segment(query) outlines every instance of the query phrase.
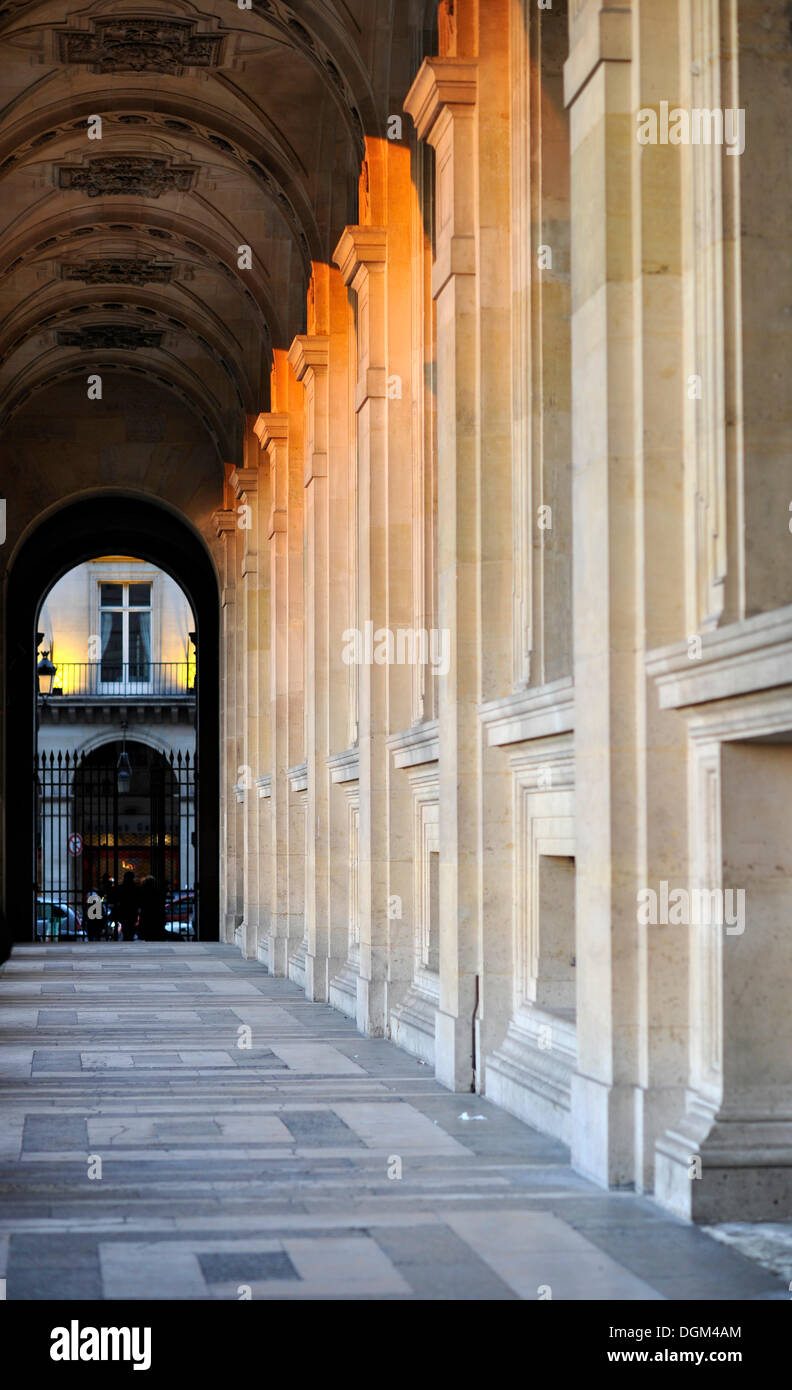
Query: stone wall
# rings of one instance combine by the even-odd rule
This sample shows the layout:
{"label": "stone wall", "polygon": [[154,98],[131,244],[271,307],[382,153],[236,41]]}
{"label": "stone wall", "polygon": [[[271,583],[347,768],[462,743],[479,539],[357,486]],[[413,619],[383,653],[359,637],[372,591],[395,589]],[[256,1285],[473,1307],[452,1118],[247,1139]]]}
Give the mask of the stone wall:
{"label": "stone wall", "polygon": [[[764,27],[750,5],[599,3],[544,7],[499,0],[477,10],[462,0],[440,26],[441,48],[415,68],[401,141],[369,141],[367,217],[344,231],[332,266],[314,269],[312,322],[275,371],[274,412],[255,421],[259,472],[275,496],[253,588],[268,588],[270,652],[258,666],[272,693],[249,726],[268,742],[243,801],[263,875],[236,858],[244,949],[355,1017],[361,1032],[390,1035],[459,1091],[473,1087],[571,1145],[575,1166],[602,1184],[654,1189],[664,1203],[693,1218],[788,1214],[789,1070],[766,1027],[756,987],[750,1017],[728,1001],[750,973],[789,979],[792,949],[777,936],[792,899],[781,845],[769,881],[757,872],[746,817],[772,832],[750,799],[766,786],[779,808],[790,794],[784,746],[792,729],[787,601],[792,601],[785,496],[757,449],[783,456],[785,394],[768,377],[779,338],[760,344],[753,326],[774,273],[784,276],[789,250],[781,225],[740,221],[734,207],[772,177],[769,132],[781,87],[771,81],[792,58],[789,36]],[[713,145],[640,144],[639,109],[727,105],[750,93],[744,155]],[[684,919],[644,923],[637,906],[660,888],[746,888],[746,932]],[[449,663],[400,665],[394,641],[398,628],[445,633]],[[360,664],[348,664],[351,628],[360,630]],[[767,386],[742,398],[749,373]]]}

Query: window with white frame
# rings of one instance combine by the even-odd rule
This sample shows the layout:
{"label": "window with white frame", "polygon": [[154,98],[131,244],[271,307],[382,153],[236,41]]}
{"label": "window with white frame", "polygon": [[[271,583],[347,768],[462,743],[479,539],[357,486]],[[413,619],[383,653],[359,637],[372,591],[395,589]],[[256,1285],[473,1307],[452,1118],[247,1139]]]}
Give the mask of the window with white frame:
{"label": "window with white frame", "polygon": [[101,582],[99,586],[101,655],[100,680],[104,684],[145,685],[151,681],[152,612],[152,584],[148,582]]}

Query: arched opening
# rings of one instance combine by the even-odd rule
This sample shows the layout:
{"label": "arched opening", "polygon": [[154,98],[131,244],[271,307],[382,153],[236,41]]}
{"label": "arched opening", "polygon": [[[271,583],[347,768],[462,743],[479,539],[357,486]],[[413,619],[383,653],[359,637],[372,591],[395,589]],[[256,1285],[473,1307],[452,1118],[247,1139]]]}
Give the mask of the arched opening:
{"label": "arched opening", "polygon": [[[205,940],[218,937],[219,596],[214,567],[201,539],[179,515],[141,498],[116,492],[77,500],[51,513],[24,539],[9,573],[6,646],[7,700],[5,783],[8,792],[4,840],[6,914],[14,940],[27,941],[39,933],[39,902],[73,910],[74,918],[65,913],[67,927],[87,915],[84,892],[98,891],[99,883],[83,883],[84,876],[119,880],[135,856],[119,852],[135,850],[137,878],[154,877],[168,897],[163,920],[190,926]],[[42,650],[42,602],[64,576],[97,557],[97,542],[104,557],[134,557],[174,580],[185,595],[194,624],[182,671],[179,662],[155,663],[151,653],[150,599],[138,574],[100,590],[96,661],[67,664],[67,678],[103,711],[95,735],[73,751],[68,770],[56,761],[48,788],[46,769],[36,768],[39,689],[37,666]],[[193,746],[175,749],[169,739],[138,719],[138,739],[123,714],[134,702],[139,715],[150,695],[166,697],[173,705],[195,703]],[[58,844],[42,844],[42,796],[50,795],[49,827]],[[68,861],[70,835],[78,859],[88,851],[79,873]],[[187,889],[199,904],[200,921],[192,923]],[[119,779],[119,763],[126,750],[130,780]],[[61,792],[68,787],[68,805],[63,812]],[[200,788],[195,779],[196,759],[201,768]],[[57,791],[57,812],[53,814],[51,792]]]}
{"label": "arched opening", "polygon": [[[36,941],[123,939],[195,939],[200,933],[200,907],[197,889],[198,846],[195,822],[198,786],[196,755],[171,748],[168,753],[126,736],[122,741],[108,741],[87,752],[68,747],[56,754],[50,745],[36,756]],[[139,922],[139,909],[146,898],[157,907],[158,920]]]}

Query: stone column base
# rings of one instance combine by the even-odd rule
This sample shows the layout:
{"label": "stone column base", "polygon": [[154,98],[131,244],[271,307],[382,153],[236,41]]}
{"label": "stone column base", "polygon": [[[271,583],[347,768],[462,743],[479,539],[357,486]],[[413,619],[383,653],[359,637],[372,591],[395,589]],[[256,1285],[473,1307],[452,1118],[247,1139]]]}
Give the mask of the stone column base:
{"label": "stone column base", "polygon": [[356,983],[356,1025],[359,1031],[367,1036],[380,1037],[385,1036],[385,988],[384,981],[374,981],[358,976]]}
{"label": "stone column base", "polygon": [[699,1098],[691,1099],[689,1113],[657,1142],[655,1168],[655,1200],[662,1206],[687,1220],[705,1224],[730,1221],[789,1220],[792,1216],[792,1114],[773,1116],[769,1105],[766,1114],[749,1118],[715,1109]]}
{"label": "stone column base", "polygon": [[356,963],[348,960],[343,962],[329,981],[328,1001],[332,1006],[356,1022],[357,1006],[357,985],[359,973]]}
{"label": "stone column base", "polygon": [[329,996],[328,965],[327,959],[315,956],[309,950],[306,954],[304,972],[304,985],[306,997],[310,1000],[316,1002],[328,1002]]}
{"label": "stone column base", "polygon": [[345,962],[339,958],[328,958],[324,956],[312,955],[309,950],[306,955],[305,968],[305,992],[308,999],[314,1002],[330,1002],[330,993],[331,983],[343,968]]}
{"label": "stone column base", "polygon": [[269,939],[268,968],[271,975],[279,977],[286,977],[288,973],[289,941],[288,937],[271,934]]}
{"label": "stone column base", "polygon": [[571,1093],[572,1131],[571,1162],[577,1171],[603,1187],[622,1187],[634,1185],[635,1177],[635,1158],[633,1145],[636,1087],[622,1085],[612,1086],[585,1075],[577,1074],[572,1077]]}
{"label": "stone column base", "polygon": [[304,989],[306,981],[306,969],[307,949],[304,941],[289,951],[288,974],[293,983]]}
{"label": "stone column base", "polygon": [[240,929],[242,950],[245,959],[256,960],[257,949],[258,931],[256,922],[246,917],[241,925]]}
{"label": "stone column base", "polygon": [[401,1002],[390,1009],[390,1036],[396,1045],[434,1067],[437,1000],[415,985],[411,985]]}
{"label": "stone column base", "polygon": [[485,1094],[490,1099],[527,1123],[569,1145],[571,1138],[571,1086],[576,1060],[576,1036],[574,1020],[553,1015],[536,1007],[518,1022],[512,1019],[501,1046],[485,1060]]}
{"label": "stone column base", "polygon": [[470,1093],[474,1088],[474,1080],[472,1054],[472,1027],[470,1018],[462,1019],[450,1015],[438,1008],[435,1017],[435,1074],[438,1081],[452,1091]]}

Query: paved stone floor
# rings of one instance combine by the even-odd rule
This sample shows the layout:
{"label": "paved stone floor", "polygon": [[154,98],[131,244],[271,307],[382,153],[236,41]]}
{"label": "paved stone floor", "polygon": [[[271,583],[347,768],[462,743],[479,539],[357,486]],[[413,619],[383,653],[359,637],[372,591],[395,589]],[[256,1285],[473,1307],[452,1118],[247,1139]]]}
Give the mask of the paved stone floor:
{"label": "paved stone floor", "polygon": [[435,1082],[431,1070],[386,1041],[362,1038],[347,1019],[326,1006],[309,1003],[292,982],[274,979],[226,945],[109,944],[18,948],[0,974],[0,1277],[6,1275],[9,1299],[538,1299],[622,1300],[752,1300],[790,1297],[781,1279],[702,1232],[667,1218],[649,1200],[627,1193],[603,1193],[570,1170],[564,1148],[474,1095],[452,1095]]}

